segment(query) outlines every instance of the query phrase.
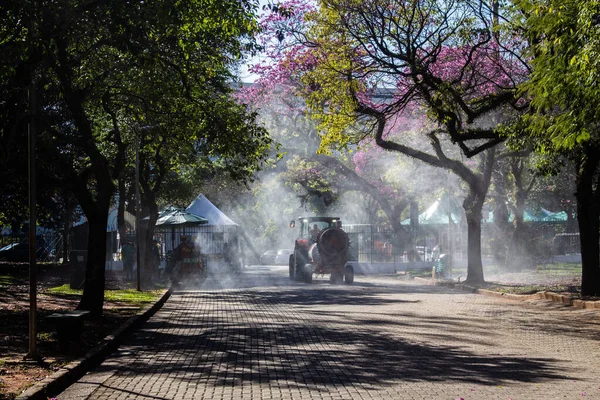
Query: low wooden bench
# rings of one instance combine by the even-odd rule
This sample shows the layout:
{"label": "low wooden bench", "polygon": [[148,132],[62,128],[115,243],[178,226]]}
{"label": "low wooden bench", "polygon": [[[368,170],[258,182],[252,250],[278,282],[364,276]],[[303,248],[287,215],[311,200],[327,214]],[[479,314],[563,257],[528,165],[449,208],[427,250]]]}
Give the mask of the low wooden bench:
{"label": "low wooden bench", "polygon": [[81,348],[83,325],[83,321],[90,312],[89,311],[75,310],[71,311],[58,312],[50,315],[47,318],[54,321],[57,330],[59,349],[63,352],[68,352],[71,345],[74,345]]}

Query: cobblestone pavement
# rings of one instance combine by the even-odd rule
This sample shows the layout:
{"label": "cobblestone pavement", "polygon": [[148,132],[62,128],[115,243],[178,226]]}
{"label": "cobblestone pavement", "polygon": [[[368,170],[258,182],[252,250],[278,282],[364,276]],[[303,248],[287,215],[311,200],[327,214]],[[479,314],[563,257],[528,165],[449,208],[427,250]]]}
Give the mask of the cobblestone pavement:
{"label": "cobblestone pavement", "polygon": [[600,314],[596,311],[580,310],[543,301],[520,302],[460,292],[443,287],[425,286],[393,278],[357,276],[353,286],[330,285],[326,278],[318,278],[310,285],[288,281],[286,269],[271,267],[249,267],[236,284],[223,278],[207,281],[201,289],[175,292],[163,308],[102,365],[57,397],[62,400],[85,399],[443,399],[559,399],[600,398]]}

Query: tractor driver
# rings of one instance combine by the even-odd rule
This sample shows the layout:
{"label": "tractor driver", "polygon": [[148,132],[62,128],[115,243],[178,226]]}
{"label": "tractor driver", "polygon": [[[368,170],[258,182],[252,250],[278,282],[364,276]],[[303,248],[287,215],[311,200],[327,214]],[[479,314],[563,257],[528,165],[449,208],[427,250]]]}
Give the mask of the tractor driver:
{"label": "tractor driver", "polygon": [[312,229],[309,232],[309,234],[312,240],[316,242],[318,235],[320,231],[317,224],[314,224]]}

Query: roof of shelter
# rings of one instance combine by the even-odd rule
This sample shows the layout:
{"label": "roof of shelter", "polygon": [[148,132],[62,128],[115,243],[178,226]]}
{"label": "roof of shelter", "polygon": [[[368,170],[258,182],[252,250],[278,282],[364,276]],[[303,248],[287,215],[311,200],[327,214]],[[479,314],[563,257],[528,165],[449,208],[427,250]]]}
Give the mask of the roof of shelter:
{"label": "roof of shelter", "polygon": [[165,226],[184,225],[182,224],[191,225],[199,225],[208,223],[207,219],[194,213],[189,212],[185,210],[173,208],[168,209],[163,211],[156,222],[156,226]]}
{"label": "roof of shelter", "polygon": [[[524,222],[567,222],[567,213],[563,211],[557,212],[553,212],[545,209],[541,207],[535,208],[528,207],[523,214],[523,218]],[[489,217],[485,222],[493,222],[493,211],[491,211]],[[508,218],[509,222],[514,222],[514,215],[511,211]]]}
{"label": "roof of shelter", "polygon": [[203,217],[208,219],[208,225],[237,225],[237,224],[210,202],[203,194],[199,194],[197,198],[186,208],[186,211]]}

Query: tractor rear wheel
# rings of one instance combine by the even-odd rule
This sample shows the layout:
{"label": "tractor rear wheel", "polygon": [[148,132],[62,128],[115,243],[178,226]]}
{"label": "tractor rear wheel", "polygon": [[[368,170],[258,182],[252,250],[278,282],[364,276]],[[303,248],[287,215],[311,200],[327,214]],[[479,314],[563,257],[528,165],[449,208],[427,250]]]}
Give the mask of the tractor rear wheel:
{"label": "tractor rear wheel", "polygon": [[312,283],[312,278],[313,272],[312,267],[310,264],[306,264],[304,267],[304,282],[307,283]]}
{"label": "tractor rear wheel", "polygon": [[346,284],[352,284],[354,280],[354,269],[352,265],[346,265],[344,269],[344,279]]}
{"label": "tractor rear wheel", "polygon": [[293,280],[294,279],[297,281],[301,282],[305,279],[304,276],[304,268],[306,264],[306,262],[305,258],[301,252],[295,252],[294,276]]}

